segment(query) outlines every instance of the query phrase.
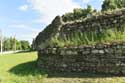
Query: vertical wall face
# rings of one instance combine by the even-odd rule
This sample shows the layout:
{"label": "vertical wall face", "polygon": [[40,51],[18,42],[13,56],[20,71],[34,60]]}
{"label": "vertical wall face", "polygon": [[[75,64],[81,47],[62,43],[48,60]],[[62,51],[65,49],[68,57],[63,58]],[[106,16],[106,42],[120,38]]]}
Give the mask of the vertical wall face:
{"label": "vertical wall face", "polygon": [[63,34],[67,35],[70,35],[71,33],[82,32],[88,32],[93,31],[100,32],[104,30],[111,29],[115,29],[115,28],[119,30],[123,30],[123,28],[125,25],[125,9],[118,11],[108,14],[104,14],[97,16],[93,16],[85,20],[77,22],[70,23],[66,23],[66,24],[62,26],[60,33],[60,35],[65,35]]}
{"label": "vertical wall face", "polygon": [[87,20],[78,21],[80,22],[64,23],[62,22],[60,17],[58,17],[42,32],[37,36],[35,43],[36,43],[36,47],[39,49],[38,54],[38,65],[41,69],[44,68],[51,71],[65,71],[69,72],[73,71],[78,72],[99,72],[117,74],[125,74],[125,42],[106,44],[102,44],[78,47],[71,47],[65,48],[67,47],[59,48],[50,48],[46,46],[50,45],[47,43],[52,40],[50,39],[59,33],[59,37],[63,38],[64,35],[69,35],[76,32],[85,32],[96,31],[98,32],[109,29],[116,29],[122,31],[124,31],[123,30],[125,26],[125,9],[123,9],[109,14],[104,14],[97,16],[93,16],[90,18],[85,19]]}
{"label": "vertical wall face", "polygon": [[39,56],[38,61],[38,65],[42,70],[43,68],[52,71],[57,71],[74,72],[97,72],[106,73],[111,74],[109,73],[116,74],[125,74],[125,43],[113,43],[109,45],[105,44],[101,44],[93,46],[86,46],[80,47],[74,48],[76,47],[66,48],[49,48],[42,50],[41,49],[38,53]]}
{"label": "vertical wall face", "polygon": [[36,49],[39,49],[47,47],[49,42],[53,36],[54,37],[59,31],[59,29],[62,23],[61,21],[61,17],[59,16],[55,17],[55,18],[51,24],[49,25],[41,32],[39,34],[36,38],[35,43]]}
{"label": "vertical wall face", "polygon": [[95,16],[94,15],[89,18],[75,22],[75,21],[71,23],[66,23],[62,22],[62,18],[58,16],[54,19],[54,21],[41,32],[39,34],[36,38],[35,43],[36,48],[40,49],[48,46],[49,45],[48,41],[52,40],[50,39],[52,38],[57,34],[59,34],[59,37],[63,38],[63,36],[69,35],[73,33],[80,32],[82,33],[83,32],[97,31],[98,32],[108,29],[115,29],[122,30],[123,32],[123,28],[125,25],[125,9],[121,9],[123,10],[114,11],[109,14],[105,14],[107,13],[101,15]]}

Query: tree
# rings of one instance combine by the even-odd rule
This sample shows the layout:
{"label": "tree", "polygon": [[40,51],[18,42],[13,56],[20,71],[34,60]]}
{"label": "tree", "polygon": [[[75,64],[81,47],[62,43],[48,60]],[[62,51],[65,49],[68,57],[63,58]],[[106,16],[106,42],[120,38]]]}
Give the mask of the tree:
{"label": "tree", "polygon": [[21,50],[21,45],[20,41],[19,41],[16,39],[11,37],[9,38],[4,38],[3,41],[3,47],[4,51],[15,50]]}
{"label": "tree", "polygon": [[16,41],[16,50],[22,50],[21,46],[21,42],[17,40]]}
{"label": "tree", "polygon": [[66,14],[62,16],[64,22],[72,21],[86,18],[87,16],[91,14],[94,10],[93,10],[91,5],[88,5],[86,9],[79,8],[75,8],[72,13],[70,12],[71,13],[66,13]]}
{"label": "tree", "polygon": [[64,22],[70,21],[74,20],[74,14],[72,13],[66,13],[66,14],[62,16]]}
{"label": "tree", "polygon": [[30,50],[30,45],[28,41],[22,40],[21,42],[20,40],[22,50]]}
{"label": "tree", "polygon": [[[9,37],[11,38],[5,37],[3,35],[2,40],[2,42],[3,46],[2,44],[3,50],[3,51],[7,51],[14,50],[12,51],[19,50],[29,50],[30,49],[30,45],[28,41],[23,41],[25,40],[21,41],[18,40],[14,37]],[[0,41],[0,43],[1,43],[1,42]]]}
{"label": "tree", "polygon": [[35,40],[34,37],[31,45],[31,50],[36,50]]}
{"label": "tree", "polygon": [[5,38],[3,43],[3,47],[4,51],[8,51],[12,49],[11,48],[10,39],[9,38]]}
{"label": "tree", "polygon": [[116,3],[118,8],[122,8],[125,7],[125,0],[115,0],[115,4]]}
{"label": "tree", "polygon": [[86,8],[87,12],[88,13],[92,13],[93,11],[92,6],[91,5],[87,5],[87,10]]}
{"label": "tree", "polygon": [[125,0],[104,0],[103,4],[102,5],[102,11],[112,10],[117,8],[121,8],[125,7]]}
{"label": "tree", "polygon": [[73,11],[73,15],[74,19],[78,19],[83,16],[83,14],[84,10],[80,8],[75,8]]}
{"label": "tree", "polygon": [[9,40],[10,42],[10,48],[11,46],[10,50],[14,50],[14,38],[12,37],[11,36]]}

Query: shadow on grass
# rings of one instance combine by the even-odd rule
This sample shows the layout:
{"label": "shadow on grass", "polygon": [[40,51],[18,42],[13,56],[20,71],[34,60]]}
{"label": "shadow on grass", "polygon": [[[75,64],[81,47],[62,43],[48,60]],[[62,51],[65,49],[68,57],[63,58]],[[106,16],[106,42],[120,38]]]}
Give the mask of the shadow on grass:
{"label": "shadow on grass", "polygon": [[39,70],[39,67],[38,69],[36,61],[33,61],[31,62],[20,64],[16,66],[9,70],[9,72],[10,72],[17,75],[22,76],[26,76],[31,75],[35,76],[36,75],[47,75],[49,79],[50,78],[61,78],[59,77],[68,78],[99,78],[114,77],[125,77],[125,75],[115,75],[109,74],[99,73],[85,72],[52,72],[43,70]]}
{"label": "shadow on grass", "polygon": [[46,75],[46,72],[44,71],[42,71],[37,68],[36,61],[32,61],[32,62],[23,63],[16,66],[9,70],[9,72],[15,74],[16,75],[23,76],[34,75],[32,76],[39,75]]}

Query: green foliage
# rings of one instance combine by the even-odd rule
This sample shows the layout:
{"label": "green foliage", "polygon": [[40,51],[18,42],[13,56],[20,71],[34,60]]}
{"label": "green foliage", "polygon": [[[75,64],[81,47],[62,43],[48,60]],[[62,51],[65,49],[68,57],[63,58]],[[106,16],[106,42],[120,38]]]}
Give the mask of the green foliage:
{"label": "green foliage", "polygon": [[36,48],[35,39],[32,40],[31,49],[32,51],[36,50]]}
{"label": "green foliage", "polygon": [[71,34],[67,36],[59,37],[54,37],[51,42],[53,42],[51,43],[61,47],[68,46],[72,46],[87,45],[92,45],[98,43],[108,43],[116,41],[125,41],[125,30],[121,31],[119,31],[115,28],[113,29],[111,29],[105,30],[101,32],[98,32],[94,31],[96,32],[90,31],[92,32],[78,32]]}
{"label": "green foliage", "polygon": [[4,51],[17,50],[29,50],[30,49],[30,45],[28,41],[19,41],[16,39],[12,37],[8,38],[4,38],[3,41],[3,49]]}
{"label": "green foliage", "polygon": [[11,38],[4,38],[3,41],[4,39],[3,44],[3,50],[6,51],[13,50],[17,50],[15,49],[20,50],[21,49],[19,45],[19,41],[14,38],[10,37]]}
{"label": "green foliage", "polygon": [[11,43],[9,39],[6,38],[6,40],[5,38],[3,44],[5,45],[3,46],[4,50],[8,51],[9,50],[11,49],[11,44],[9,43]]}
{"label": "green foliage", "polygon": [[114,9],[121,8],[125,7],[125,0],[104,0],[103,4],[102,5],[102,11],[113,10]]}
{"label": "green foliage", "polygon": [[22,50],[30,50],[30,45],[28,41],[22,40],[21,42],[20,40]]}
{"label": "green foliage", "polygon": [[73,13],[66,13],[66,14],[62,16],[64,22],[67,22],[77,20],[86,18],[88,14],[89,15],[92,14],[93,10],[94,11],[91,6],[92,5],[88,5],[86,9],[76,8],[73,10]]}
{"label": "green foliage", "polygon": [[16,40],[16,50],[22,50],[20,41]]}
{"label": "green foliage", "polygon": [[116,0],[116,1],[118,8],[122,8],[125,7],[125,0]]}

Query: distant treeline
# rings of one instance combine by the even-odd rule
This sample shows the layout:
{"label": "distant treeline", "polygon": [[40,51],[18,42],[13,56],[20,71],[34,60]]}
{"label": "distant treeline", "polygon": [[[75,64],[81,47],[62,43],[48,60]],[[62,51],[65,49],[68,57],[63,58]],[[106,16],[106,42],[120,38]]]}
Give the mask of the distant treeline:
{"label": "distant treeline", "polygon": [[[13,37],[8,38],[4,37],[3,39],[2,37],[2,45],[3,51],[17,50],[30,50],[31,48],[30,43],[28,41],[22,40],[20,41]],[[1,49],[1,44],[0,46]],[[1,40],[0,42],[1,43]]]}

